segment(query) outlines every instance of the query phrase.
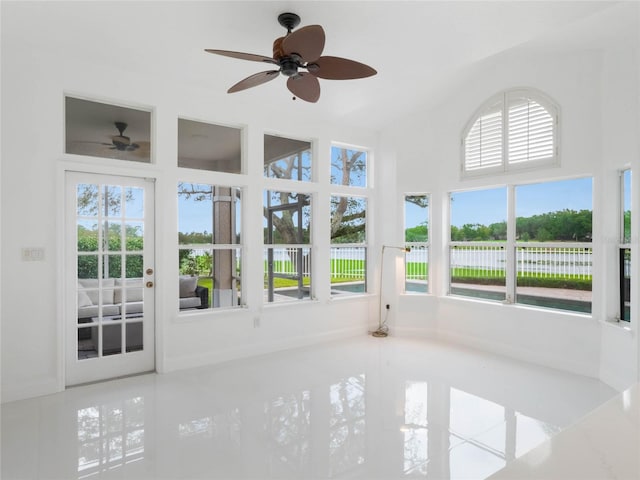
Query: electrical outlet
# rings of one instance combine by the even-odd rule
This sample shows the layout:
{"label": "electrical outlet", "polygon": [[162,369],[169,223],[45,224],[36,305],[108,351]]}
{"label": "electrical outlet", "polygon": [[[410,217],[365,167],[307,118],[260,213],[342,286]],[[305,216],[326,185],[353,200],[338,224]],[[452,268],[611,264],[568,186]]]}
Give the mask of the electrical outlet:
{"label": "electrical outlet", "polygon": [[44,261],[45,253],[45,249],[42,247],[26,247],[21,249],[21,255],[22,261]]}

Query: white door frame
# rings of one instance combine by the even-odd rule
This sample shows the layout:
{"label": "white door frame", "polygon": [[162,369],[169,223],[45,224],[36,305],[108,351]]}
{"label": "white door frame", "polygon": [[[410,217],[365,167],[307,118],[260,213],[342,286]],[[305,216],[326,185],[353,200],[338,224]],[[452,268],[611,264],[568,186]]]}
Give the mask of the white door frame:
{"label": "white door frame", "polygon": [[[63,330],[64,342],[63,359],[65,386],[69,386],[155,370],[156,366],[155,349],[155,268],[154,221],[155,195],[154,180],[143,177],[126,176],[88,172],[64,171],[64,188],[63,281]],[[142,326],[143,349],[139,351],[129,352],[101,357],[78,360],[77,343],[77,304],[77,266],[76,185],[81,183],[94,184],[125,185],[144,189],[144,239],[143,260],[143,293],[144,291]],[[152,282],[150,286],[146,286],[147,282]]]}

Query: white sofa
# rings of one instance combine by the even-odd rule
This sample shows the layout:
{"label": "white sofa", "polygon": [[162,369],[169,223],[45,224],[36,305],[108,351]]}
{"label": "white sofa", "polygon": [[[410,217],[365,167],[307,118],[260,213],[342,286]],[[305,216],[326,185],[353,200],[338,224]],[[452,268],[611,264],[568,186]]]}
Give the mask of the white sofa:
{"label": "white sofa", "polygon": [[[143,309],[143,302],[144,286],[142,278],[120,279],[102,279],[102,317],[141,314]],[[179,283],[179,297],[180,310],[208,308],[208,289],[197,285],[198,277],[181,276]],[[98,279],[78,279],[78,319],[90,319],[99,315],[99,306],[100,302],[98,286]]]}

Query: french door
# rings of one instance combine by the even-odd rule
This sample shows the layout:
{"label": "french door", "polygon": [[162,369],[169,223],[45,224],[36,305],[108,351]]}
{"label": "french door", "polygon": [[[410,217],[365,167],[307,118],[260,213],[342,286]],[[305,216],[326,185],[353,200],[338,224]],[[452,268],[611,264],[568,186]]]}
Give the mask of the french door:
{"label": "french door", "polygon": [[67,386],[155,370],[154,302],[154,185],[152,181],[131,177],[120,177],[74,172],[66,172],[65,290],[66,345],[65,349],[66,381]]}

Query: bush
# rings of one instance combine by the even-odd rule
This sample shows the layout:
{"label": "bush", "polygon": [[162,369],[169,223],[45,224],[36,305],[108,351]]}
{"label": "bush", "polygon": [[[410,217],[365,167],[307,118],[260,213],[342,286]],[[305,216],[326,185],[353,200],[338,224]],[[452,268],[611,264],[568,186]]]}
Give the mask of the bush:
{"label": "bush", "polygon": [[[571,279],[559,277],[536,277],[518,276],[517,281],[517,285],[523,287],[561,288],[566,289],[591,291],[592,287],[592,283],[591,279]],[[464,276],[452,276],[451,282],[456,283],[482,285],[488,285],[505,286],[505,278],[476,277]]]}
{"label": "bush", "polygon": [[[97,236],[90,235],[78,236],[78,252],[95,252],[95,255],[86,255],[78,256],[78,278],[98,278],[98,247]],[[127,278],[139,278],[143,276],[143,257],[141,253],[143,245],[143,239],[140,237],[128,237],[126,248],[128,253],[124,256],[126,260],[125,274]],[[112,255],[104,254],[102,256],[105,260],[108,256],[108,272],[105,278],[121,278],[121,266],[122,256],[119,252]],[[111,236],[109,239],[109,251],[117,251],[120,249],[120,237]],[[137,255],[135,252],[141,252]]]}

